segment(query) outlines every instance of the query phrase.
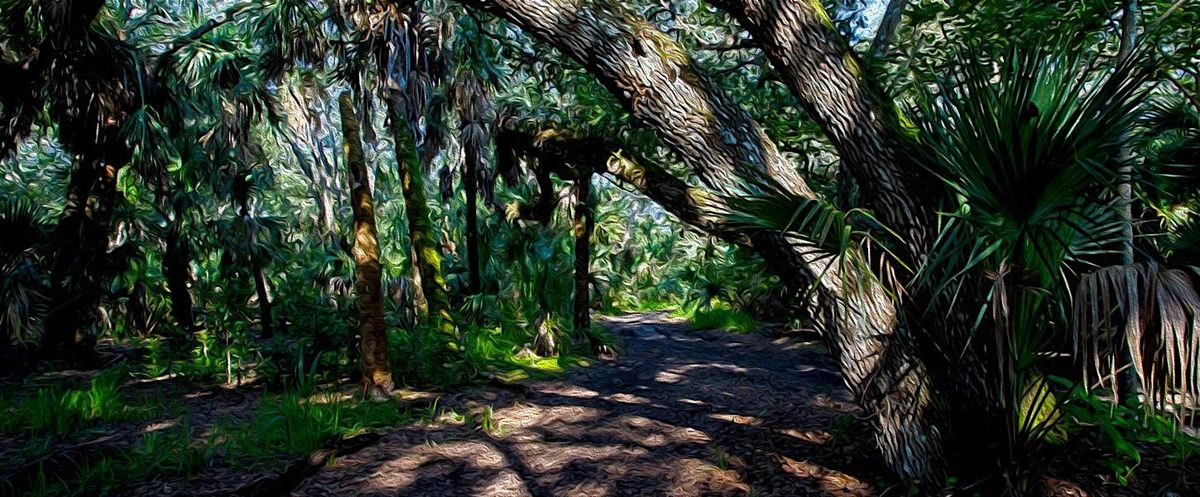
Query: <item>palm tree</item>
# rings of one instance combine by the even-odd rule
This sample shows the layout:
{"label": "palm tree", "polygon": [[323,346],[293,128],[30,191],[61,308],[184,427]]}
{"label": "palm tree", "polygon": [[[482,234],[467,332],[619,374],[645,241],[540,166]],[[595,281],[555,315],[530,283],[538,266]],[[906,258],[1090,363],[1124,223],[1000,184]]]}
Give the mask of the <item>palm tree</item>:
{"label": "palm tree", "polygon": [[373,395],[387,395],[394,387],[388,350],[388,343],[382,296],[381,268],[374,209],[374,202],[366,162],[362,148],[359,127],[359,120],[349,92],[344,92],[339,98],[345,152],[354,218],[354,245],[352,250],[357,268],[355,275],[355,290],[360,316],[359,333],[364,392]]}

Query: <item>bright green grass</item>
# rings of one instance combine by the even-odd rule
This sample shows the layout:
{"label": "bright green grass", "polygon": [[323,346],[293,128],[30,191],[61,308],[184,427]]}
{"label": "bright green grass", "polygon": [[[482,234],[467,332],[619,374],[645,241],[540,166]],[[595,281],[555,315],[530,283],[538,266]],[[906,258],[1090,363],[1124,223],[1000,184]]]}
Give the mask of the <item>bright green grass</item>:
{"label": "bright green grass", "polygon": [[65,436],[103,422],[136,421],[148,420],[163,415],[169,407],[162,399],[127,399],[119,389],[120,381],[127,376],[123,369],[112,369],[98,374],[84,386],[76,388],[58,386],[40,389],[32,395],[22,396],[11,394],[0,399],[0,433],[54,434]]}
{"label": "bright green grass", "polygon": [[[521,353],[529,339],[522,330],[515,329],[475,327],[467,330],[464,336],[465,355],[470,366],[476,371],[481,371],[508,381],[513,381],[532,377],[543,378],[559,375],[574,366],[586,366],[590,363],[584,356],[571,349],[570,338],[566,336],[560,336],[560,352],[559,356],[541,357]],[[604,333],[592,329],[591,333]]]}
{"label": "bright green grass", "polygon": [[717,302],[706,308],[692,307],[672,313],[673,316],[689,319],[691,325],[698,329],[717,329],[735,333],[745,334],[755,331],[758,327],[756,320],[747,312],[734,308],[722,302]]}
{"label": "bright green grass", "polygon": [[218,427],[215,431],[221,449],[226,458],[252,465],[275,461],[281,456],[302,456],[311,453],[337,437],[348,437],[370,429],[397,426],[412,422],[415,418],[409,411],[400,409],[395,402],[371,402],[355,400],[305,398],[294,393],[285,393],[266,397],[251,419],[245,422]]}
{"label": "bright green grass", "polygon": [[391,427],[410,423],[418,417],[399,408],[396,402],[369,402],[350,399],[306,397],[290,392],[265,396],[250,419],[220,423],[202,438],[186,424],[187,416],[181,417],[183,423],[141,435],[140,441],[129,448],[96,460],[82,460],[76,464],[74,481],[65,482],[43,478],[25,491],[25,495],[78,495],[84,492],[107,494],[120,491],[134,484],[155,478],[190,477],[219,459],[230,465],[245,467],[279,466],[296,457],[306,456],[338,437],[348,437],[370,429]]}

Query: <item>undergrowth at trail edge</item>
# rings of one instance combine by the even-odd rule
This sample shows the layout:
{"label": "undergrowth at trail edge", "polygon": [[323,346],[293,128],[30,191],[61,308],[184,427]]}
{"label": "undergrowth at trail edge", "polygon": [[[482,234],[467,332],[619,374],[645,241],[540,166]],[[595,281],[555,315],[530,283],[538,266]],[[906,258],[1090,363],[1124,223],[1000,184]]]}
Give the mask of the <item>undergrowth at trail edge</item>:
{"label": "undergrowth at trail edge", "polygon": [[58,385],[37,388],[32,394],[8,393],[0,401],[0,433],[10,434],[23,433],[34,436],[51,434],[65,436],[104,422],[143,421],[162,416],[170,412],[172,406],[165,398],[131,399],[126,397],[120,389],[120,383],[129,379],[128,373],[122,367],[100,373],[77,387]]}

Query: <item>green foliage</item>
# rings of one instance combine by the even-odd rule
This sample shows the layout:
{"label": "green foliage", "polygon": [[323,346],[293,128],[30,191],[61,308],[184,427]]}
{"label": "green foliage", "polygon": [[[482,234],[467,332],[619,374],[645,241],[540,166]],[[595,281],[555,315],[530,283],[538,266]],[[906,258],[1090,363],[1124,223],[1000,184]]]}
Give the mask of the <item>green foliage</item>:
{"label": "green foliage", "polygon": [[281,456],[305,456],[337,437],[346,437],[371,429],[392,427],[414,421],[413,415],[403,410],[394,402],[362,402],[352,399],[345,399],[334,393],[306,397],[292,392],[266,396],[250,421],[216,428],[217,438],[223,440],[220,445],[223,456],[247,465],[276,464]]}
{"label": "green foliage", "polygon": [[1172,417],[1155,414],[1147,414],[1112,402],[1100,392],[1089,391],[1067,379],[1052,377],[1050,380],[1067,389],[1061,407],[1063,418],[1062,429],[1073,445],[1085,450],[1099,450],[1106,456],[1097,458],[1121,484],[1125,485],[1143,460],[1143,456],[1148,450],[1165,452],[1170,463],[1177,467],[1182,467],[1200,454],[1200,440],[1181,432],[1181,424]]}
{"label": "green foliage", "polygon": [[153,399],[142,399],[133,403],[120,392],[120,382],[129,376],[123,369],[110,369],[87,381],[86,385],[76,388],[58,387],[40,388],[33,395],[0,399],[0,405],[4,406],[0,420],[0,433],[27,433],[31,435],[54,434],[65,436],[95,425],[108,422],[148,420],[161,415],[171,409],[170,405],[163,404]]}
{"label": "green foliage", "polygon": [[0,338],[8,343],[24,342],[40,335],[40,322],[46,311],[45,306],[43,278],[47,269],[41,250],[47,242],[49,229],[44,219],[44,214],[35,204],[20,197],[6,197],[0,198],[0,232],[5,234],[0,242],[0,303]]}
{"label": "green foliage", "polygon": [[716,302],[711,305],[687,307],[675,315],[688,318],[692,326],[699,329],[717,329],[742,334],[751,333],[757,330],[758,325],[754,317],[742,310],[734,308],[724,302]]}

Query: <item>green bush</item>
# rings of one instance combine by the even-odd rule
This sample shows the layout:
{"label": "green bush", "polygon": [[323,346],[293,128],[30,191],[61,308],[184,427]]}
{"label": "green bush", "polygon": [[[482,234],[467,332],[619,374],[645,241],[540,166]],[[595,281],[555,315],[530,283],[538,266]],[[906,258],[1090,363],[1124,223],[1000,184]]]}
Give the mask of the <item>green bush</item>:
{"label": "green bush", "polygon": [[758,326],[754,317],[744,311],[731,308],[728,304],[718,303],[710,307],[697,308],[691,312],[689,320],[692,326],[699,329],[716,329],[743,334],[750,333],[756,330]]}

